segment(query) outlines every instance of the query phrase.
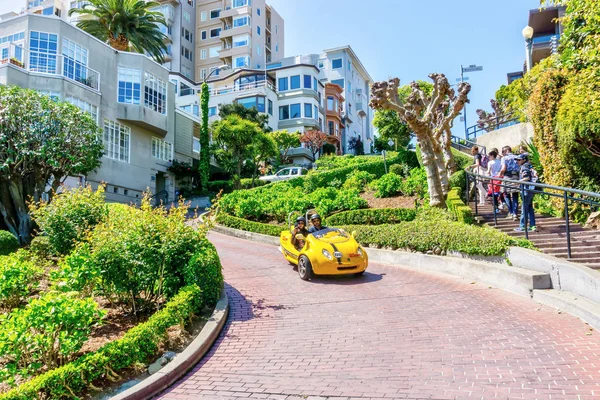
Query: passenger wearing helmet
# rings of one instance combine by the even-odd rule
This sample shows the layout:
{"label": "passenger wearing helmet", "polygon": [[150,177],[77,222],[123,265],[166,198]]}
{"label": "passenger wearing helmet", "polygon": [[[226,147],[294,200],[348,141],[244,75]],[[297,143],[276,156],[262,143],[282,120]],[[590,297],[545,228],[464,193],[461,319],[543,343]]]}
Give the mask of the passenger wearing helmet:
{"label": "passenger wearing helmet", "polygon": [[312,233],[328,228],[325,226],[323,226],[321,222],[321,218],[319,214],[313,214],[310,219],[312,225],[307,232]]}
{"label": "passenger wearing helmet", "polygon": [[299,250],[304,247],[305,241],[296,239],[296,234],[302,234],[303,236],[307,236],[309,232],[306,228],[306,219],[301,216],[296,219],[296,223],[291,237],[292,244]]}

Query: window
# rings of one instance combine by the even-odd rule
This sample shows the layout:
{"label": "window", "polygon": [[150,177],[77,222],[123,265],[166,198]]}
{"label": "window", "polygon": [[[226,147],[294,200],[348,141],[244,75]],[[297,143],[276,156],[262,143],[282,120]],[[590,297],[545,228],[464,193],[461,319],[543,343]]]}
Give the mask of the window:
{"label": "window", "polygon": [[157,78],[153,75],[147,72],[145,74],[145,91],[144,103],[145,107],[162,114],[166,114],[166,105],[167,101],[166,86],[165,82]]}
{"label": "window", "polygon": [[108,158],[129,163],[130,141],[130,128],[117,122],[104,119],[104,125],[103,142],[105,149],[105,156]]}
{"label": "window", "polygon": [[236,57],[234,60],[234,67],[237,68],[241,68],[245,67],[249,65],[249,57],[247,56],[243,56],[239,57]]}
{"label": "window", "polygon": [[191,80],[193,79],[192,76],[192,69],[184,65],[181,65],[181,73],[186,77]]}
{"label": "window", "polygon": [[303,84],[305,89],[311,89],[312,77],[309,75],[304,75],[304,82]]}
{"label": "window", "polygon": [[53,15],[54,11],[54,8],[52,7],[47,7],[42,10],[42,15]]}
{"label": "window", "polygon": [[278,51],[278,43],[276,43],[275,50],[277,53]]}
{"label": "window", "polygon": [[210,11],[210,19],[215,19],[220,17],[220,15],[221,9],[215,9]]}
{"label": "window", "polygon": [[206,78],[207,74],[207,70],[206,68],[202,68],[200,73],[200,77],[203,81]]}
{"label": "window", "polygon": [[236,8],[248,5],[249,1],[250,0],[233,0],[233,7]]}
{"label": "window", "polygon": [[217,46],[209,48],[209,58],[213,58],[218,57],[219,53],[221,50],[221,46]]}
{"label": "window", "polygon": [[24,40],[24,31],[23,31],[13,34],[12,34],[5,36],[0,37],[0,44],[9,43],[20,41]]}
{"label": "window", "polygon": [[201,31],[201,40],[206,40],[207,38],[207,31],[203,30],[205,31]]}
{"label": "window", "polygon": [[290,89],[299,89],[300,87],[300,75],[295,75],[297,76],[291,76],[290,79]]}
{"label": "window", "polygon": [[290,107],[290,118],[293,119],[297,118],[301,118],[301,107],[300,103],[296,103],[298,104],[291,104]]}
{"label": "window", "polygon": [[257,33],[260,37],[261,33],[261,29],[260,26],[257,25]]}
{"label": "window", "polygon": [[57,72],[57,35],[33,31],[31,31],[30,34],[29,47],[30,53],[29,66],[31,71],[54,74]]}
{"label": "window", "polygon": [[182,37],[186,39],[187,41],[192,42],[192,33],[186,29],[184,28],[182,28]]}
{"label": "window", "polygon": [[199,106],[197,105],[186,105],[178,107],[182,110],[188,113],[192,114],[196,116],[199,116]]}
{"label": "window", "polygon": [[87,102],[74,97],[70,96],[66,98],[66,101],[76,106],[85,112],[88,112],[94,121],[98,122],[98,107]]}
{"label": "window", "polygon": [[278,26],[276,23],[275,28],[275,32],[277,35],[278,31]]}
{"label": "window", "polygon": [[316,119],[317,119],[318,115],[319,115],[318,111],[318,107],[315,105],[313,106],[314,110],[314,114],[313,118]]}
{"label": "window", "polygon": [[265,112],[265,98],[261,96],[252,96],[254,97],[250,97],[239,99],[236,102],[243,105],[245,108],[250,109],[254,107],[255,108],[260,112]]}
{"label": "window", "polygon": [[194,5],[193,0],[187,0],[188,5],[189,5],[193,7]]}
{"label": "window", "polygon": [[257,15],[260,16],[261,15],[261,11],[259,7],[257,7]]}
{"label": "window", "polygon": [[172,148],[173,148],[172,144],[163,140],[156,138],[152,138],[152,157],[165,161],[170,161],[172,158]]}
{"label": "window", "polygon": [[193,61],[193,55],[192,51],[183,46],[181,48],[181,53],[183,57],[191,61]]}
{"label": "window", "polygon": [[332,80],[331,83],[339,85],[342,88],[344,88],[344,79],[338,79],[336,80]]}
{"label": "window", "polygon": [[209,107],[208,112],[208,116],[211,117],[217,115],[217,107],[215,106],[211,107]]}
{"label": "window", "polygon": [[268,100],[268,111],[269,115],[273,116],[273,102],[270,100]]}
{"label": "window", "polygon": [[347,66],[348,71],[351,71],[351,63],[352,62],[348,61]]}
{"label": "window", "polygon": [[240,36],[233,37],[232,46],[234,48],[246,46],[249,44],[250,40],[249,35],[244,35]]}
{"label": "window", "polygon": [[289,106],[287,105],[285,106],[280,106],[279,109],[279,120],[285,120],[289,119]]}
{"label": "window", "polygon": [[286,77],[284,78],[279,78],[278,81],[278,91],[285,91],[289,90],[288,83],[288,78]]}
{"label": "window", "polygon": [[118,103],[136,104],[140,105],[141,87],[141,71],[138,69],[123,67],[119,67],[118,72]]}
{"label": "window", "polygon": [[324,67],[324,61],[322,60],[321,59],[318,63],[318,68],[321,69]]}
{"label": "window", "polygon": [[309,103],[304,103],[304,117],[307,118],[313,118],[312,109],[313,111],[312,105]]}
{"label": "window", "polygon": [[334,123],[333,121],[329,121],[328,124],[328,131],[329,135],[334,135],[335,131],[334,130]]}
{"label": "window", "polygon": [[220,68],[215,67],[211,67],[210,69],[209,76],[212,72],[214,75],[215,76],[219,76],[220,72]]}
{"label": "window", "polygon": [[259,45],[257,45],[257,55],[259,55],[260,57],[261,53],[261,46]]}
{"label": "window", "polygon": [[207,13],[206,11],[202,11],[201,14],[201,22],[205,22],[207,19]]}
{"label": "window", "polygon": [[327,99],[327,110],[335,110],[334,104],[335,104],[333,96],[328,96]]}
{"label": "window", "polygon": [[333,59],[331,63],[332,63],[332,69],[338,69],[343,67],[343,63],[341,58],[337,59]]}
{"label": "window", "polygon": [[195,153],[199,153],[200,151],[200,142],[198,138],[194,137],[193,140],[193,152]]}
{"label": "window", "polygon": [[88,68],[87,70],[88,58],[88,50],[69,40],[63,38],[63,48],[62,50],[64,58],[63,67],[63,75],[68,78],[84,83],[87,83],[87,76]]}
{"label": "window", "polygon": [[[316,78],[313,78],[313,89],[316,91],[318,91],[318,83]],[[320,93],[319,94],[320,96]]]}
{"label": "window", "polygon": [[28,3],[28,8],[31,8],[40,6],[44,1],[45,0],[30,0]]}
{"label": "window", "polygon": [[233,20],[233,27],[239,27],[246,26],[250,24],[250,19],[248,16],[244,16],[242,17],[238,17]]}
{"label": "window", "polygon": [[191,17],[189,13],[185,9],[183,12],[183,18],[185,22],[190,23],[191,21]]}
{"label": "window", "polygon": [[60,100],[60,94],[59,92],[43,90],[38,90],[38,92],[44,95],[49,97],[53,100],[56,101]]}
{"label": "window", "polygon": [[207,49],[201,49],[201,59],[206,59],[207,57]]}
{"label": "window", "polygon": [[215,38],[220,36],[221,28],[215,28],[210,30],[210,36],[211,38]]}

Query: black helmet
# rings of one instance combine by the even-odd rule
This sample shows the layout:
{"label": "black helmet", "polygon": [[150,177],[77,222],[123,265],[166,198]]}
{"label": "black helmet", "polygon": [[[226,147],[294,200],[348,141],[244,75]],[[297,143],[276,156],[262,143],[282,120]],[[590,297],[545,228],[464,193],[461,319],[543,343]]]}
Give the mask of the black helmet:
{"label": "black helmet", "polygon": [[310,219],[312,221],[316,219],[319,219],[320,221],[321,218],[319,214],[316,213],[312,215]]}
{"label": "black helmet", "polygon": [[301,216],[296,219],[296,223],[303,222],[305,224],[306,224],[306,220],[305,217]]}

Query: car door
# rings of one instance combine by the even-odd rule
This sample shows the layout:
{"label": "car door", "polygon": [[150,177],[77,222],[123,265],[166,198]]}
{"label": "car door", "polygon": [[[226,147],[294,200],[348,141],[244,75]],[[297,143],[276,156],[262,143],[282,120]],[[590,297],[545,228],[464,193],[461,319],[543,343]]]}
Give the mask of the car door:
{"label": "car door", "polygon": [[272,180],[275,181],[279,181],[283,180],[288,179],[290,173],[290,169],[288,168],[284,168],[275,174],[275,179]]}
{"label": "car door", "polygon": [[290,179],[295,178],[300,176],[300,169],[298,168],[294,168],[292,169],[291,170]]}

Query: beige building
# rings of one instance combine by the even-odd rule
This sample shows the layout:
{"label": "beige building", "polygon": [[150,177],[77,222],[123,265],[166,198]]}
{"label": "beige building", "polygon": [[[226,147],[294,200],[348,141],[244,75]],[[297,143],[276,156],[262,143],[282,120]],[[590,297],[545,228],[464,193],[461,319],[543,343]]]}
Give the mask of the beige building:
{"label": "beige building", "polygon": [[194,159],[194,126],[199,122],[194,117],[175,110],[175,87],[169,81],[169,70],[142,54],[116,51],[104,43],[54,15],[24,14],[0,21],[0,84],[36,89],[55,99],[71,102],[91,114],[103,131],[102,136],[105,151],[100,168],[87,176],[70,178],[69,182],[75,184],[87,182],[95,186],[103,182],[107,184],[107,198],[112,201],[137,203],[146,189],[164,198],[174,199],[175,183],[168,169],[175,156],[189,162]]}
{"label": "beige building", "polygon": [[[205,0],[197,2],[196,13],[196,30],[195,73],[200,83],[217,67],[226,65],[231,69],[243,68],[256,69],[265,69],[267,63],[283,58],[284,52],[284,22],[281,16],[263,0]],[[222,72],[218,70],[212,75],[217,75]]]}

